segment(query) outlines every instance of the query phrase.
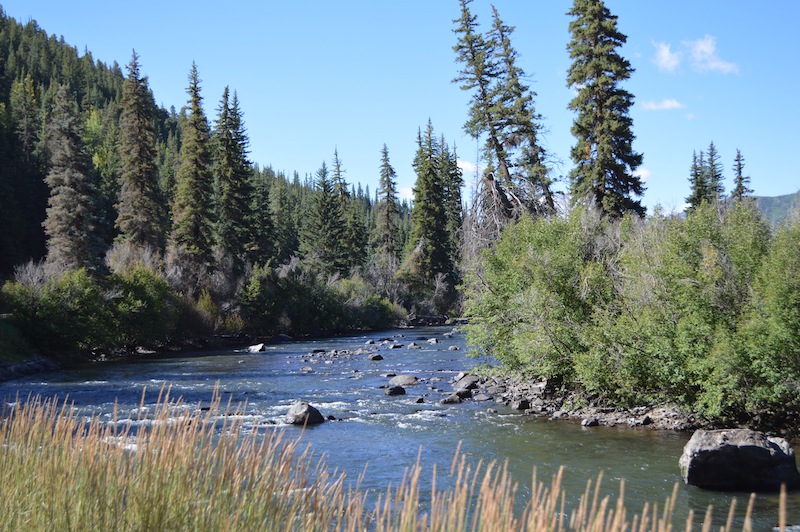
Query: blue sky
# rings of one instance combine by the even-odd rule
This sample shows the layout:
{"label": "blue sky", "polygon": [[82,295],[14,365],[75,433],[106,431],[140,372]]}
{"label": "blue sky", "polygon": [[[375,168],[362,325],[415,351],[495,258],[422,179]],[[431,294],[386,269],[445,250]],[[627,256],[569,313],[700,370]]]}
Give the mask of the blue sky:
{"label": "blue sky", "polygon": [[[198,64],[207,114],[212,121],[225,85],[238,93],[251,143],[251,160],[289,173],[312,174],[338,150],[349,183],[360,182],[375,191],[382,145],[386,143],[402,191],[409,195],[415,178],[411,164],[418,129],[431,120],[436,131],[457,147],[468,184],[474,182],[477,143],[462,132],[469,96],[451,82],[460,67],[455,63],[453,21],[459,14],[458,0],[351,1],[242,1],[214,2],[173,0],[128,2],[41,0],[4,0],[6,14],[23,22],[33,19],[49,33],[61,35],[81,52],[87,47],[95,59],[126,66],[134,48],[158,103],[183,107],[192,60]],[[636,71],[624,87],[636,97],[632,111],[636,150],[645,154],[640,173],[646,184],[644,205],[680,209],[688,192],[688,172],[694,150],[704,150],[714,141],[724,166],[727,190],[731,188],[732,166],[737,147],[742,151],[751,185],[759,195],[781,195],[800,190],[800,172],[794,158],[800,144],[800,119],[797,23],[800,18],[800,3],[794,1],[690,0],[657,1],[606,0],[607,7],[619,17],[618,27],[629,39],[621,51]],[[504,22],[517,28],[511,39],[534,90],[546,132],[544,144],[554,158],[553,177],[562,178],[570,171],[571,126],[574,116],[566,107],[572,95],[566,84],[569,0],[493,0]],[[475,0],[471,8],[485,28],[490,24],[490,1]]]}

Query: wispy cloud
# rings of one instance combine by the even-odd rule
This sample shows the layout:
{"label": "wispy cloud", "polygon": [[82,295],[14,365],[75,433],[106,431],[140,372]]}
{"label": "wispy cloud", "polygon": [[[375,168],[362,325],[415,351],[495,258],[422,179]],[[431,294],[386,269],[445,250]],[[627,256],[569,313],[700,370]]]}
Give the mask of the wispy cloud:
{"label": "wispy cloud", "polygon": [[652,111],[675,110],[680,109],[684,109],[685,105],[681,103],[677,100],[673,98],[668,99],[664,99],[658,102],[654,101],[645,101],[641,104],[644,110]]}
{"label": "wispy cloud", "polygon": [[695,70],[702,73],[709,72],[718,72],[724,74],[738,74],[739,68],[737,64],[723,60],[719,56],[717,50],[716,40],[713,36],[707,35],[700,39],[683,43],[689,49],[692,65]]}
{"label": "wispy cloud", "polygon": [[642,182],[645,183],[649,180],[652,175],[652,173],[650,169],[644,167],[640,167],[635,173],[636,176],[639,177]]}
{"label": "wispy cloud", "polygon": [[681,62],[681,52],[671,52],[671,45],[668,43],[653,41],[652,42],[656,49],[656,54],[653,60],[659,70],[667,72],[674,72]]}
{"label": "wispy cloud", "polygon": [[477,171],[477,166],[474,162],[458,159],[457,162],[457,166],[462,170],[463,174],[468,175],[473,174]]}
{"label": "wispy cloud", "polygon": [[672,73],[676,71],[687,56],[693,70],[702,73],[715,72],[725,74],[738,74],[739,68],[737,64],[722,59],[719,55],[717,48],[716,38],[710,35],[706,35],[701,39],[682,41],[680,50],[673,51],[670,43],[655,41],[651,41],[656,50],[652,61],[660,71]]}

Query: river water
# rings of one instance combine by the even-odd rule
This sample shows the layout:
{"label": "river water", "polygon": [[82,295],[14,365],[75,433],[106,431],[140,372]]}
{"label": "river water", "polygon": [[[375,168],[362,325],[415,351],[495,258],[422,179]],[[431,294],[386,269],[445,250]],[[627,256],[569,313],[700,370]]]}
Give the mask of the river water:
{"label": "river water", "polygon": [[[715,505],[715,525],[724,523],[732,497],[737,497],[739,513],[743,514],[749,494],[720,494],[682,485],[677,461],[691,434],[624,427],[583,427],[572,421],[552,421],[523,415],[493,402],[466,401],[457,405],[443,405],[438,402],[452,390],[451,382],[457,373],[479,362],[468,357],[464,337],[459,331],[449,337],[450,327],[430,327],[268,345],[264,352],[250,353],[245,348],[142,357],[91,364],[81,368],[38,375],[0,383],[0,398],[9,402],[32,395],[66,398],[78,408],[110,417],[116,402],[120,413],[135,419],[145,389],[145,403],[156,403],[159,389],[168,385],[174,398],[180,397],[191,406],[209,402],[217,385],[224,401],[247,402],[248,427],[257,430],[284,430],[310,444],[316,456],[324,455],[327,464],[354,479],[364,472],[361,486],[375,495],[401,483],[404,473],[420,456],[424,469],[421,488],[429,490],[432,467],[438,467],[437,486],[447,485],[444,478],[458,446],[471,461],[507,461],[524,500],[529,491],[534,467],[540,479],[549,480],[563,465],[568,504],[574,503],[586,488],[586,482],[603,473],[603,494],[615,495],[623,478],[628,512],[640,512],[647,501],[661,505],[679,482],[676,518],[683,519],[694,508],[696,524],[709,504]],[[284,424],[283,416],[297,399],[304,399],[335,420],[305,430]],[[760,495],[756,501],[755,530],[768,530],[778,521],[778,501],[775,495]],[[388,397],[384,388],[391,374],[417,375],[420,384],[407,387],[407,395]],[[331,356],[329,352],[364,348],[371,339],[385,359],[371,362],[366,354]],[[800,523],[800,494],[789,495],[789,523]],[[380,344],[385,337],[402,344],[417,343],[422,349],[388,349]],[[436,337],[438,344],[425,342]]]}

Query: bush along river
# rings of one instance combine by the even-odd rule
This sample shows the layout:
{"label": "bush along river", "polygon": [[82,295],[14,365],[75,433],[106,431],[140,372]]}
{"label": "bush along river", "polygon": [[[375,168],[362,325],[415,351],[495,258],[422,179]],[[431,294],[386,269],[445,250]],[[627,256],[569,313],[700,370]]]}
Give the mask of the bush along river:
{"label": "bush along river", "polygon": [[[540,480],[548,481],[563,465],[567,505],[574,504],[585,490],[587,481],[603,475],[601,494],[615,497],[625,479],[624,501],[629,512],[640,513],[646,503],[662,505],[679,482],[675,513],[677,525],[694,509],[695,523],[700,523],[708,505],[714,505],[714,526],[724,525],[731,500],[737,498],[737,514],[741,524],[749,494],[708,492],[682,483],[678,461],[692,431],[660,430],[653,428],[670,422],[652,423],[646,419],[614,426],[591,426],[578,420],[524,414],[520,408],[535,410],[536,405],[504,404],[499,401],[500,383],[489,381],[459,402],[453,395],[455,377],[477,363],[468,356],[463,333],[449,326],[406,329],[311,340],[292,341],[250,348],[209,350],[195,353],[158,354],[91,364],[78,368],[38,374],[0,383],[0,397],[9,403],[35,395],[65,399],[83,412],[111,420],[116,406],[120,423],[143,424],[142,395],[146,412],[157,401],[160,389],[169,388],[172,398],[181,397],[189,410],[209,403],[216,387],[224,402],[246,403],[246,430],[263,432],[281,429],[309,444],[316,456],[324,456],[329,468],[345,472],[352,483],[363,473],[361,488],[374,496],[400,484],[406,471],[420,459],[423,466],[421,488],[430,490],[433,467],[437,470],[437,488],[447,487],[449,468],[458,447],[470,462],[508,461],[510,471],[520,486],[520,500],[530,493],[534,467]],[[286,413],[297,400],[307,401],[321,412],[327,421],[305,429],[286,423]],[[778,520],[778,495],[760,494],[755,501],[754,530],[770,529]],[[800,525],[800,494],[788,494],[788,523]],[[390,388],[398,375],[404,394]],[[672,422],[679,428],[683,421]]]}

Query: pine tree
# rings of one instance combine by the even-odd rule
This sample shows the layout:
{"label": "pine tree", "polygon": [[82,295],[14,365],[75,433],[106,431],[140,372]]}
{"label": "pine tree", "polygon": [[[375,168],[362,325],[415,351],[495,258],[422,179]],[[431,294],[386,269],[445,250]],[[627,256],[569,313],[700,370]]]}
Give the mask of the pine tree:
{"label": "pine tree", "polygon": [[489,34],[499,70],[498,81],[494,90],[495,94],[493,110],[497,115],[496,120],[499,125],[504,144],[518,152],[511,159],[509,164],[514,182],[511,191],[528,212],[536,214],[551,214],[556,211],[548,169],[545,163],[546,154],[538,139],[543,128],[541,123],[542,117],[535,109],[534,100],[536,93],[522,82],[526,76],[524,71],[517,65],[517,53],[511,43],[511,36],[515,28],[503,23],[496,8],[492,5],[493,19],[492,28]]}
{"label": "pine tree", "polygon": [[409,244],[415,246],[411,258],[418,269],[418,273],[425,281],[430,282],[439,274],[451,274],[453,270],[452,255],[450,251],[450,240],[447,230],[447,217],[445,211],[445,191],[441,174],[437,170],[437,159],[440,149],[433,134],[433,127],[429,120],[425,134],[418,132],[418,147],[413,164],[417,177],[414,189],[414,204],[411,216],[412,231]]}
{"label": "pine tree", "polygon": [[271,191],[267,173],[254,170],[251,174],[251,181],[252,197],[250,207],[251,216],[250,221],[250,241],[248,245],[248,256],[251,263],[255,264],[266,265],[275,253],[273,222],[271,207]]}
{"label": "pine tree", "polygon": [[731,194],[731,199],[735,201],[741,201],[752,194],[753,190],[749,188],[750,181],[750,177],[743,174],[744,162],[744,158],[739,149],[737,149],[733,167],[734,175],[734,188]]}
{"label": "pine tree", "polygon": [[375,243],[379,251],[387,254],[396,260],[400,246],[398,240],[399,209],[396,185],[396,173],[390,162],[388,148],[384,143],[381,154],[380,177],[376,209],[377,213]]}
{"label": "pine tree", "polygon": [[577,96],[569,103],[569,109],[578,112],[571,131],[577,140],[570,153],[576,166],[570,173],[573,202],[594,202],[606,215],[620,217],[627,212],[644,215],[645,210],[640,201],[631,197],[644,194],[643,181],[633,173],[642,164],[642,155],[633,151],[632,119],[628,114],[634,100],[633,95],[618,86],[634,72],[629,62],[615,51],[626,42],[627,37],[617,30],[617,17],[612,15],[601,0],[576,0],[568,14],[574,17],[569,26],[572,38],[567,47],[573,61],[568,71],[567,85],[577,91]]}
{"label": "pine tree", "polygon": [[454,265],[459,264],[460,236],[462,220],[462,207],[461,188],[463,184],[463,179],[461,171],[457,163],[457,156],[455,146],[451,152],[443,134],[439,142],[439,150],[436,160],[436,167],[442,184],[444,213],[446,220],[445,226],[447,235],[447,251],[450,256],[449,261],[454,272]]}
{"label": "pine tree", "polygon": [[690,184],[690,196],[686,198],[689,211],[693,210],[699,206],[703,201],[710,202],[709,190],[703,152],[698,155],[696,151],[693,154],[693,158],[691,167],[689,180]]}
{"label": "pine tree", "polygon": [[709,196],[711,200],[720,201],[724,198],[724,187],[722,183],[723,179],[723,168],[718,151],[712,141],[709,146],[706,155],[706,163],[705,163]]}
{"label": "pine tree", "polygon": [[173,211],[173,225],[171,237],[171,246],[175,251],[188,256],[195,266],[206,267],[212,265],[212,247],[213,237],[210,213],[213,188],[212,183],[209,126],[202,107],[202,98],[200,92],[200,82],[196,65],[193,63],[189,78],[190,83],[187,91],[189,95],[189,114],[184,127],[180,163],[176,177],[176,190]]}
{"label": "pine tree", "polygon": [[229,88],[225,87],[218,111],[218,115],[213,134],[213,168],[218,194],[216,204],[216,243],[232,259],[235,273],[241,273],[244,267],[246,251],[251,247],[252,237],[252,221],[251,210],[253,199],[253,192],[250,181],[251,165],[247,158],[248,139],[244,130],[241,113],[236,94],[229,102]]}
{"label": "pine tree", "polygon": [[294,213],[299,210],[289,190],[289,184],[284,177],[277,177],[270,188],[269,199],[271,222],[274,228],[274,256],[277,264],[285,264],[299,248],[297,225],[294,219]]}
{"label": "pine tree", "polygon": [[134,50],[131,61],[128,67],[129,73],[123,85],[122,112],[120,120],[120,143],[121,171],[116,225],[121,233],[121,238],[140,246],[162,249],[164,237],[165,209],[160,196],[158,181],[156,143],[154,124],[154,104],[147,83],[147,78],[140,76],[138,56]]}
{"label": "pine tree", "polygon": [[344,231],[344,226],[340,200],[335,196],[332,182],[328,175],[327,166],[324,161],[317,173],[316,189],[309,208],[301,242],[301,251],[306,258],[314,261],[318,261],[320,270],[326,274],[341,273],[345,270],[344,259],[342,255]]}
{"label": "pine tree", "polygon": [[89,157],[83,145],[77,105],[67,86],[61,84],[55,97],[54,106],[47,128],[47,148],[50,158],[50,169],[45,179],[50,191],[46,218],[43,225],[47,238],[47,260],[70,269],[86,268],[92,272],[101,269],[103,248],[98,233],[98,222],[96,215],[98,191],[91,178]]}

